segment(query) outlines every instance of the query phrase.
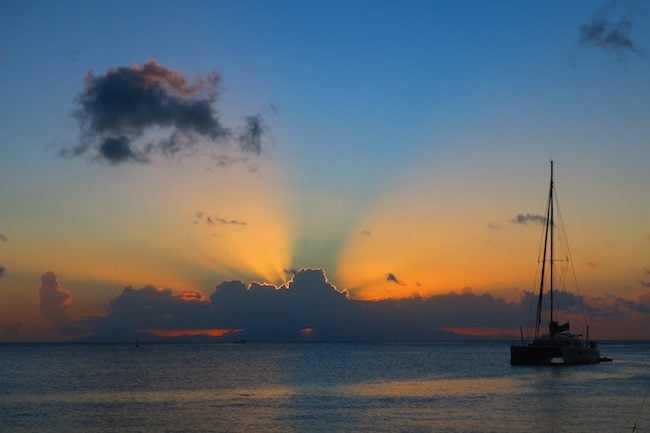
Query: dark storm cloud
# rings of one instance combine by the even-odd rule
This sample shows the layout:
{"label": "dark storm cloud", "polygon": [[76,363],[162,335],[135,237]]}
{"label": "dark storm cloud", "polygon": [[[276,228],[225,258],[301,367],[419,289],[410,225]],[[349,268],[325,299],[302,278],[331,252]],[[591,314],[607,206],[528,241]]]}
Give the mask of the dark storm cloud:
{"label": "dark storm cloud", "polygon": [[388,273],[386,276],[386,281],[400,285],[405,285],[392,273]]}
{"label": "dark storm cloud", "polygon": [[124,162],[134,162],[143,163],[148,162],[148,158],[144,153],[136,151],[132,146],[130,139],[124,136],[119,137],[108,137],[103,140],[98,149],[100,157],[112,164],[118,164]]}
{"label": "dark storm cloud", "polygon": [[[575,294],[570,292],[559,290],[554,290],[554,309],[557,311],[561,311],[569,313],[572,312],[579,312],[581,308],[581,304],[584,307],[586,303],[584,297]],[[537,304],[538,295],[537,293],[526,291],[523,295],[522,303],[526,305]],[[545,293],[543,297],[543,304],[546,309],[550,304],[550,297],[549,293]]]}
{"label": "dark storm cloud", "polygon": [[165,289],[156,289],[149,286],[139,290],[128,288],[110,303],[107,317],[93,319],[95,339],[107,339],[126,338],[138,330],[149,329],[239,329],[243,330],[227,338],[245,338],[259,340],[299,340],[303,328],[313,328],[313,338],[329,340],[351,340],[426,339],[455,337],[451,333],[439,330],[444,327],[471,326],[515,327],[522,324],[527,310],[517,303],[511,303],[485,295],[476,295],[470,292],[434,296],[427,298],[418,297],[377,301],[362,301],[349,299],[346,293],[338,290],[328,281],[323,271],[318,269],[301,269],[295,272],[287,284],[278,288],[268,284],[252,283],[248,287],[239,281],[226,281],[217,286],[209,301],[187,301]]}
{"label": "dark storm cloud", "polygon": [[[199,294],[183,293],[177,295],[170,290],[147,286],[141,289],[127,288],[109,303],[107,316],[88,319],[76,323],[81,327],[92,330],[95,340],[132,340],[134,335],[142,335],[143,330],[190,330],[223,329],[240,330],[221,338],[228,340],[248,339],[255,340],[301,340],[304,336],[301,330],[312,327],[311,338],[322,340],[419,340],[458,338],[458,335],[442,330],[463,327],[516,329],[529,321],[530,305],[536,303],[537,295],[531,292],[523,292],[520,302],[510,302],[485,294],[475,294],[468,287],[462,291],[426,297],[413,296],[409,298],[365,301],[351,299],[332,285],[321,269],[286,269],[293,276],[287,284],[277,287],[269,284],[251,283],[248,287],[240,281],[224,281],[218,285],[208,300]],[[619,298],[587,298],[563,291],[555,291],[556,311],[567,317],[580,317],[583,309],[591,318],[607,320],[623,317],[629,313],[642,314],[650,313],[650,292],[631,300]],[[548,293],[543,300],[544,305],[549,305]]]}
{"label": "dark storm cloud", "polygon": [[511,221],[512,223],[519,224],[526,224],[529,222],[544,224],[546,223],[546,217],[538,214],[532,214],[529,213],[525,214],[517,214]]}
{"label": "dark storm cloud", "polygon": [[62,289],[59,283],[57,275],[53,272],[46,272],[41,277],[41,285],[39,289],[40,306],[41,314],[45,319],[49,320],[58,325],[62,325],[70,321],[70,318],[67,309],[71,302],[72,294],[68,291]]}
{"label": "dark storm cloud", "polygon": [[0,233],[0,241],[4,242],[8,242],[8,238],[4,234]]}
{"label": "dark storm cloud", "polygon": [[260,114],[245,117],[245,124],[241,132],[238,137],[239,146],[242,151],[249,152],[259,155],[262,149],[262,140],[266,131],[266,127]]}
{"label": "dark storm cloud", "polygon": [[591,21],[580,26],[579,31],[580,33],[579,42],[584,45],[591,45],[600,48],[622,60],[628,55],[641,55],[642,51],[635,42],[631,39],[630,35],[633,25],[632,20],[625,17],[614,20],[611,16],[614,12],[616,5],[616,1],[611,1],[593,14]]}
{"label": "dark storm cloud", "polygon": [[[184,329],[196,327],[201,328],[207,328],[209,316],[207,309],[208,304],[199,297],[192,299],[185,298],[181,295],[174,295],[170,289],[159,289],[152,286],[146,286],[141,289],[134,289],[127,286],[120,295],[110,301],[107,307],[109,314],[103,318],[96,318],[94,326],[96,331],[101,334],[121,335],[139,329]],[[169,326],[173,324],[173,328]]]}
{"label": "dark storm cloud", "polygon": [[[129,162],[146,162],[148,154],[159,153],[168,157],[191,151],[195,146],[199,137],[212,141],[223,140],[229,136],[229,131],[222,124],[212,105],[217,100],[219,77],[216,72],[195,76],[191,81],[180,73],[166,68],[154,61],[150,61],[142,65],[110,68],[105,74],[94,75],[91,71],[86,77],[84,90],[77,98],[77,108],[74,113],[81,130],[81,137],[78,146],[65,149],[60,154],[64,156],[86,156],[114,164]],[[155,142],[143,143],[141,139],[146,132],[162,132],[172,130],[168,135]]]}

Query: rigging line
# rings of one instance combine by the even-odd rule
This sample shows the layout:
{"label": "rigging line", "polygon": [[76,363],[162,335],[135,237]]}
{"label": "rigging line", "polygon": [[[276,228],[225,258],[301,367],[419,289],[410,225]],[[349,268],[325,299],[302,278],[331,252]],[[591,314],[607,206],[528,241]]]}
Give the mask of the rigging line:
{"label": "rigging line", "polygon": [[536,328],[537,324],[533,324],[533,308],[537,304],[531,300],[535,297],[536,289],[538,286],[538,278],[542,278],[543,276],[540,277],[540,264],[542,259],[542,254],[544,242],[545,230],[541,230],[538,245],[537,263],[532,284],[529,291],[530,291],[532,298],[528,304],[529,308],[528,309],[527,322],[528,326],[527,333],[527,338],[531,338],[530,332]]}
{"label": "rigging line", "polygon": [[556,197],[555,197],[561,224],[561,232],[564,233],[564,239],[565,243],[571,271],[578,296],[581,313],[584,324],[586,330],[588,326],[583,298],[581,293],[579,284],[577,278],[572,254],[567,235],[566,234],[566,229],[564,225],[564,218],[563,218],[559,202],[559,199],[556,191]]}
{"label": "rigging line", "polygon": [[[542,254],[543,243],[544,239],[544,230],[542,230],[540,236],[538,247],[537,263],[532,285],[530,292],[532,296],[535,296],[535,289],[537,286],[540,270],[540,258]],[[527,322],[529,326],[528,333],[533,326],[531,326],[533,320],[532,317],[533,310],[535,303],[533,302],[528,302],[529,306]],[[527,336],[530,337],[530,335]]]}
{"label": "rigging line", "polygon": [[545,227],[544,232],[544,242],[542,266],[541,271],[541,275],[537,307],[535,334],[536,339],[539,335],[541,321],[541,317],[543,306],[543,295],[546,270],[546,259],[549,236],[549,222],[552,209],[551,202],[552,196],[549,192],[549,197],[547,202]]}

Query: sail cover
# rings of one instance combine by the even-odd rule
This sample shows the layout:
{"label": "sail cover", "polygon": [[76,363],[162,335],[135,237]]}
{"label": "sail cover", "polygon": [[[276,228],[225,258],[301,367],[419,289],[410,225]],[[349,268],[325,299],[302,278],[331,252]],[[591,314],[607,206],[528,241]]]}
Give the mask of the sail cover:
{"label": "sail cover", "polygon": [[555,321],[551,321],[549,325],[551,335],[554,335],[562,332],[567,331],[571,328],[568,322],[561,325],[557,322]]}

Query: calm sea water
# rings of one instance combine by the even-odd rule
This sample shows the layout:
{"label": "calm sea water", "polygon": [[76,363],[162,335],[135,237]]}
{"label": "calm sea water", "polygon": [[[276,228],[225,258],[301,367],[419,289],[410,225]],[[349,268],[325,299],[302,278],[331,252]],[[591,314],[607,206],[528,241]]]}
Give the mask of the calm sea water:
{"label": "calm sea water", "polygon": [[638,417],[638,431],[650,431],[650,400],[641,411],[643,398],[650,385],[650,343],[601,343],[601,353],[616,359],[613,363],[571,367],[510,367],[508,342],[430,343],[196,344],[142,344],[137,350],[133,345],[101,344],[0,344],[0,432],[374,432],[630,432]]}

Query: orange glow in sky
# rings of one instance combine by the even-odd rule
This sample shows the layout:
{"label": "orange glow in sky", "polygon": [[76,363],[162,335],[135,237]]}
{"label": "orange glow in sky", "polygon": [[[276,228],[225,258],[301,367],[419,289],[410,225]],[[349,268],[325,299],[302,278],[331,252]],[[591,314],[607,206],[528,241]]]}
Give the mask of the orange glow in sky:
{"label": "orange glow in sky", "polygon": [[148,333],[161,337],[197,336],[201,336],[220,337],[234,333],[241,332],[241,329],[176,329],[172,330],[164,329],[143,329],[137,331],[141,332]]}

